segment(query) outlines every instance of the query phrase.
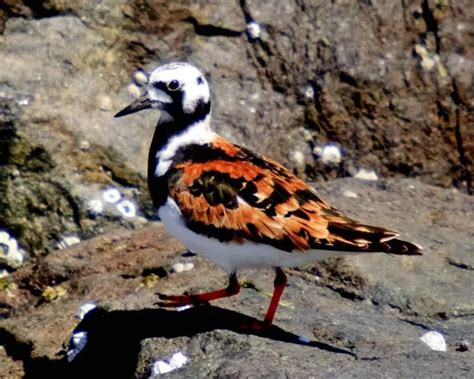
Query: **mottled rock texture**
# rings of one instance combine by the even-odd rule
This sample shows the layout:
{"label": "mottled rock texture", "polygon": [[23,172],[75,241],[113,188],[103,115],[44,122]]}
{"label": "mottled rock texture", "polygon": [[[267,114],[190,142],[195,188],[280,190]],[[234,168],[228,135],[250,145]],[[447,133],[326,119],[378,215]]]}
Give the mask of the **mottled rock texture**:
{"label": "mottled rock texture", "polygon": [[[418,377],[422,378],[471,377],[474,372],[474,351],[461,349],[461,341],[474,342],[474,311],[472,296],[474,290],[472,242],[474,234],[470,224],[474,211],[474,199],[459,192],[426,185],[414,180],[389,180],[380,185],[368,185],[354,179],[338,179],[321,188],[323,194],[344,210],[366,221],[377,220],[380,224],[400,230],[403,236],[424,246],[424,256],[407,257],[373,254],[328,261],[288,271],[289,281],[272,328],[264,332],[247,334],[240,329],[241,324],[263,316],[271,295],[273,276],[272,271],[242,271],[239,276],[244,287],[239,295],[180,312],[158,308],[156,293],[199,292],[223,287],[227,281],[224,273],[203,258],[182,256],[185,248],[167,236],[160,223],[135,231],[118,231],[83,242],[68,249],[53,252],[36,264],[29,264],[8,277],[0,294],[0,339],[5,351],[0,350],[4,375],[35,377],[148,377],[156,361],[170,358],[178,350],[189,358],[189,362],[173,375],[180,377],[335,377]],[[69,365],[65,357],[69,339],[73,332],[88,332],[87,345]],[[430,329],[443,333],[447,343],[447,352],[433,352],[419,338]],[[75,317],[81,304],[92,301],[99,306],[81,322]],[[44,288],[64,289],[62,297],[46,302]],[[179,274],[171,269],[176,262],[193,262],[194,269]],[[342,196],[348,188],[358,195],[357,199]],[[149,281],[151,274],[156,275],[154,283]]]}
{"label": "mottled rock texture", "polygon": [[[7,231],[29,255],[30,262],[1,282],[0,377],[66,377],[71,367],[60,357],[77,321],[73,316],[81,302],[94,299],[104,308],[83,321],[95,340],[73,365],[73,371],[83,378],[102,361],[102,376],[148,376],[153,360],[166,358],[179,349],[186,352],[191,361],[182,372],[187,376],[356,377],[384,376],[419,377],[472,377],[472,350],[462,351],[458,342],[465,338],[473,342],[473,255],[472,212],[474,141],[474,23],[474,8],[469,0],[361,1],[251,1],[75,0],[4,0],[0,5],[0,228]],[[117,120],[112,116],[144,89],[134,73],[174,60],[187,60],[202,68],[212,85],[214,128],[225,137],[282,161],[306,179],[314,181],[339,205],[354,215],[403,231],[406,237],[425,246],[426,254],[418,259],[375,256],[329,261],[292,272],[285,301],[278,314],[276,325],[264,338],[235,332],[244,315],[260,318],[267,304],[272,275],[248,274],[249,288],[238,298],[178,314],[154,308],[155,292],[143,286],[161,277],[155,288],[168,292],[215,288],[225,281],[208,262],[192,257],[197,269],[179,275],[171,273],[171,264],[181,258],[182,247],[167,237],[160,227],[139,228],[156,218],[145,185],[146,158],[157,115],[152,111]],[[427,329],[438,329],[448,337],[448,353],[433,353],[417,339]],[[381,178],[395,178],[372,186],[350,179],[330,180],[354,175],[360,168],[372,170]],[[359,358],[324,350],[325,345],[296,345],[290,331],[318,342],[352,351]],[[341,148],[342,162],[327,164],[317,154],[327,143]],[[56,249],[77,237],[83,239],[110,233],[61,252]],[[110,190],[119,190],[119,199],[111,200]],[[175,317],[168,333],[162,327]],[[355,192],[359,198],[345,197],[347,191]]]}
{"label": "mottled rock texture", "polygon": [[[454,2],[427,0],[394,2],[376,1],[227,1],[223,2],[138,0],[101,2],[49,0],[35,2],[6,0],[0,8],[0,53],[2,57],[0,76],[0,160],[0,225],[18,238],[32,256],[52,250],[64,234],[77,234],[83,239],[111,229],[119,223],[134,227],[141,223],[110,212],[103,217],[91,217],[86,204],[108,186],[117,187],[137,204],[139,216],[153,217],[144,182],[146,155],[157,114],[150,112],[114,121],[113,114],[131,100],[139,88],[130,88],[136,69],[148,70],[170,60],[187,60],[200,66],[211,81],[214,101],[214,127],[225,136],[281,160],[309,179],[320,180],[353,175],[361,168],[373,169],[381,177],[408,176],[445,187],[455,186],[464,192],[472,192],[473,128],[473,76],[474,70],[473,9],[468,0]],[[326,166],[313,151],[329,142],[342,148],[343,158],[340,164]],[[247,33],[247,24],[258,23],[258,34]]]}

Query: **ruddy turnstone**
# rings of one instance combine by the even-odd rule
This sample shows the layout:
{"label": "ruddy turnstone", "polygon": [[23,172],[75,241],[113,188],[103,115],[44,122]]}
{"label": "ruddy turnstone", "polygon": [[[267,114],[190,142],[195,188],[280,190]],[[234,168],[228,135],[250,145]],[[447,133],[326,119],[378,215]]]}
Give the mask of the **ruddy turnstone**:
{"label": "ruddy turnstone", "polygon": [[150,148],[148,164],[148,182],[151,195],[159,216],[170,234],[182,242],[192,251],[208,258],[228,272],[230,276],[228,288],[207,293],[192,295],[159,295],[165,305],[173,307],[200,303],[237,294],[240,288],[236,273],[238,269],[249,267],[273,267],[276,271],[273,296],[261,327],[270,326],[287,280],[282,268],[297,266],[331,257],[358,253],[383,252],[394,254],[420,255],[420,246],[396,238],[398,233],[388,229],[367,225],[350,218],[321,198],[317,192],[278,162],[236,145],[213,132],[211,128],[211,103],[208,83],[199,69],[187,63],[172,63],[157,68],[150,76],[147,92],[114,116],[120,117],[151,108],[159,110],[160,115]]}

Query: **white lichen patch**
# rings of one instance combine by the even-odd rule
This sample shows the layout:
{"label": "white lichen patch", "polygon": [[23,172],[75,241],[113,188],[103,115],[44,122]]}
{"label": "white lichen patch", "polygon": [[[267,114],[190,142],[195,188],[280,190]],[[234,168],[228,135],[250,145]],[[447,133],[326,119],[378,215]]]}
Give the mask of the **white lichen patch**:
{"label": "white lichen patch", "polygon": [[322,146],[317,146],[313,149],[313,153],[318,156],[323,163],[327,165],[336,165],[340,163],[342,159],[342,153],[340,148],[337,144],[329,143]]}
{"label": "white lichen patch", "polygon": [[255,22],[251,22],[246,25],[246,30],[247,34],[250,39],[254,40],[259,38],[261,33],[261,29],[259,24]]}
{"label": "white lichen patch", "polygon": [[32,99],[31,96],[24,95],[20,95],[22,96],[19,96],[16,102],[17,105],[21,106],[25,106],[29,105]]}
{"label": "white lichen patch", "polygon": [[374,181],[378,180],[378,177],[374,170],[366,169],[359,169],[354,176],[354,178],[361,179],[361,180]]}
{"label": "white lichen patch", "polygon": [[350,190],[346,190],[345,192],[344,190],[343,196],[348,198],[352,198],[354,199],[358,198],[358,197],[357,193],[354,192]]}
{"label": "white lichen patch", "polygon": [[127,88],[128,93],[134,97],[134,98],[138,98],[141,94],[140,88],[135,84],[130,84]]}
{"label": "white lichen patch", "polygon": [[78,236],[74,235],[64,235],[56,245],[57,248],[60,249],[64,249],[75,244],[79,243],[81,240]]}
{"label": "white lichen patch", "polygon": [[0,231],[0,263],[6,266],[14,269],[18,268],[23,264],[26,259],[26,255],[25,251],[19,248],[18,243],[16,239],[11,237],[9,233],[5,231]]}
{"label": "white lichen patch", "polygon": [[445,352],[447,351],[447,347],[446,342],[443,335],[440,333],[436,331],[430,331],[426,333],[421,337],[420,338],[422,342],[423,342],[433,350],[436,351]]}
{"label": "white lichen patch", "polygon": [[421,62],[421,66],[425,69],[429,71],[433,69],[436,63],[432,56],[424,45],[418,44],[416,45],[415,46],[415,50],[416,54],[420,57]]}
{"label": "white lichen patch", "polygon": [[76,317],[81,320],[86,316],[86,314],[96,308],[96,305],[92,302],[87,302],[83,304],[82,304],[79,309],[77,313],[76,312]]}
{"label": "white lichen patch", "polygon": [[86,140],[81,140],[79,146],[81,150],[85,151],[89,150],[90,146],[90,142]]}
{"label": "white lichen patch", "polygon": [[188,359],[183,353],[179,352],[174,354],[173,354],[171,358],[166,360],[159,360],[154,363],[152,367],[151,374],[152,377],[168,373],[180,368],[184,366],[188,361]]}
{"label": "white lichen patch", "polygon": [[91,215],[96,216],[103,214],[104,210],[104,206],[103,202],[99,199],[92,199],[88,201],[86,205],[88,211]]}
{"label": "white lichen patch", "polygon": [[104,200],[105,201],[109,203],[117,203],[121,198],[122,197],[120,192],[115,188],[108,188],[102,192],[102,196]]}
{"label": "white lichen patch", "polygon": [[305,88],[304,92],[304,96],[308,99],[313,99],[315,94],[314,91],[313,86],[312,86],[308,84]]}
{"label": "white lichen patch", "polygon": [[305,159],[303,152],[299,150],[294,150],[291,155],[290,158],[293,163],[299,168],[300,167],[304,167],[306,162]]}
{"label": "white lichen patch", "polygon": [[82,350],[83,350],[87,343],[88,333],[84,331],[80,331],[82,332],[78,332],[74,333],[70,340],[69,347],[69,348],[67,352],[67,360],[71,363]]}
{"label": "white lichen patch", "polygon": [[179,273],[192,270],[194,268],[194,264],[191,262],[187,262],[183,263],[180,262],[176,263],[172,266],[172,271],[176,273]]}
{"label": "white lichen patch", "polygon": [[417,44],[414,49],[416,53],[420,58],[420,63],[422,68],[428,71],[432,71],[435,67],[439,76],[442,80],[446,80],[448,76],[448,72],[446,68],[441,60],[439,55],[435,53],[430,53],[427,48],[423,45]]}
{"label": "white lichen patch", "polygon": [[148,81],[148,77],[144,70],[140,69],[133,74],[133,79],[138,86],[142,86],[146,85]]}
{"label": "white lichen patch", "polygon": [[184,264],[179,262],[177,263],[175,263],[172,267],[172,271],[176,273],[180,273],[184,271]]}
{"label": "white lichen patch", "polygon": [[191,262],[185,262],[183,265],[183,270],[185,271],[189,271],[193,269],[194,268],[194,264]]}
{"label": "white lichen patch", "polygon": [[99,109],[103,111],[110,111],[112,108],[112,101],[110,97],[108,96],[101,96],[99,99]]}
{"label": "white lichen patch", "polygon": [[117,209],[124,217],[128,218],[132,218],[136,216],[136,207],[134,203],[129,200],[121,200],[117,205]]}

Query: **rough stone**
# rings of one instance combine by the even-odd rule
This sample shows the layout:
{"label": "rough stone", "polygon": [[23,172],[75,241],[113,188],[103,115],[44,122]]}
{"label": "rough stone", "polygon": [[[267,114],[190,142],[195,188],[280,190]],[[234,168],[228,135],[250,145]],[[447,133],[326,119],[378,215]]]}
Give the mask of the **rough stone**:
{"label": "rough stone", "polygon": [[[404,257],[374,254],[327,261],[288,271],[289,281],[272,328],[260,333],[242,332],[241,325],[263,316],[271,296],[273,275],[270,270],[241,272],[239,278],[244,287],[238,296],[182,311],[158,308],[156,293],[198,292],[223,287],[226,281],[225,274],[209,262],[197,256],[182,256],[185,248],[167,236],[160,224],[151,225],[137,231],[118,231],[53,252],[36,263],[31,262],[6,278],[1,295],[0,343],[7,353],[0,356],[6,362],[1,370],[37,377],[101,376],[106,377],[148,377],[155,362],[167,359],[179,351],[190,359],[183,367],[168,375],[191,377],[217,376],[328,377],[412,377],[471,377],[474,370],[472,349],[459,349],[461,342],[474,340],[472,256],[473,238],[470,222],[474,208],[473,198],[456,191],[429,186],[414,180],[390,180],[375,184],[352,179],[340,179],[323,185],[320,189],[336,205],[354,216],[399,230],[403,237],[424,245],[424,256]],[[72,332],[87,332],[87,344],[71,363],[67,363],[66,351]],[[447,341],[447,352],[434,352],[419,339],[431,330],[441,332]],[[59,286],[67,293],[53,302],[43,302],[41,294],[45,286]],[[80,321],[76,316],[81,305],[91,302],[98,305]],[[172,270],[176,263],[193,263],[194,269],[178,273]],[[360,194],[357,200],[341,196],[348,188]],[[149,285],[148,278],[152,273],[158,277]]]}
{"label": "rough stone", "polygon": [[[89,211],[88,203],[95,201],[104,187],[113,186],[123,191],[133,189],[140,216],[154,218],[144,181],[147,151],[157,114],[146,112],[115,121],[112,114],[133,99],[127,88],[133,86],[135,93],[144,89],[136,85],[134,74],[172,60],[186,60],[199,65],[210,79],[214,101],[214,124],[217,131],[237,142],[279,159],[305,177],[316,180],[355,175],[361,169],[374,170],[378,177],[399,176],[416,176],[427,182],[443,186],[455,186],[465,192],[472,192],[473,128],[472,74],[473,70],[472,9],[468,0],[453,2],[424,0],[396,3],[373,1],[354,5],[347,1],[323,2],[298,1],[293,3],[273,1],[207,2],[144,0],[90,2],[53,0],[39,2],[7,0],[0,10],[0,49],[6,70],[0,71],[1,195],[9,200],[9,211],[0,211],[0,226],[12,233],[32,257],[52,250],[63,233],[74,233],[86,238],[111,229],[118,223],[132,227],[140,226],[142,218],[124,221],[120,214],[110,212],[101,218]],[[315,147],[336,144],[342,149],[341,163],[328,165],[313,152]],[[248,37],[247,25],[258,25],[259,34]],[[34,220],[27,227],[19,226],[25,217]],[[28,203],[48,204],[44,210]]]}
{"label": "rough stone", "polygon": [[[1,279],[0,376],[67,376],[71,369],[80,377],[96,372],[99,361],[103,376],[148,376],[152,363],[180,350],[189,355],[189,362],[172,376],[318,376],[323,371],[326,377],[413,376],[414,371],[420,377],[472,376],[472,349],[460,349],[461,341],[473,341],[472,199],[462,194],[473,192],[474,125],[473,78],[474,69],[473,8],[468,0],[454,2],[427,0],[394,2],[372,1],[247,1],[231,2],[141,0],[69,1],[58,0],[28,1],[5,0],[0,7],[0,163],[0,226],[28,253],[29,261],[15,273]],[[272,278],[269,274],[242,273],[247,288],[240,297],[179,313],[156,309],[153,288],[169,293],[216,288],[224,284],[225,276],[200,258],[181,258],[181,247],[165,237],[159,226],[136,231],[120,231],[58,251],[66,236],[82,240],[121,228],[135,229],[156,218],[147,193],[145,180],[148,146],[158,115],[146,111],[128,118],[114,120],[112,115],[145,89],[135,75],[172,60],[187,60],[201,67],[212,84],[214,128],[225,137],[282,161],[306,179],[314,180],[334,203],[353,215],[398,229],[408,238],[424,246],[426,254],[419,259],[376,256],[331,260],[293,271],[275,327],[262,337],[240,333],[238,326],[245,316],[261,317],[268,301]],[[81,303],[93,299],[100,307],[85,318],[80,327],[88,330],[93,343],[68,366],[63,348],[78,322],[74,317]],[[431,352],[417,338],[432,328],[447,336],[448,353]],[[375,173],[379,180],[371,184],[349,179],[324,184],[324,180],[355,175],[363,169]],[[338,146],[342,161],[328,164],[316,153],[321,146]],[[44,303],[43,290],[59,286],[67,292],[52,302]],[[103,191],[117,189],[120,199],[107,203]],[[172,272],[173,264],[194,263],[191,271]],[[352,351],[358,359],[335,353],[331,346]],[[397,179],[408,176],[448,189]],[[311,344],[294,343],[297,335],[305,335]],[[356,192],[357,199],[345,195]]]}

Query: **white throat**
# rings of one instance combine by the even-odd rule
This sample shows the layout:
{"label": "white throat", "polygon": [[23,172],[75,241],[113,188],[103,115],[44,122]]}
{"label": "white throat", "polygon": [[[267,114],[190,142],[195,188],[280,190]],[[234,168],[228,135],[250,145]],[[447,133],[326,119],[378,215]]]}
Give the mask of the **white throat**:
{"label": "white throat", "polygon": [[215,135],[210,126],[211,114],[208,114],[205,119],[192,124],[179,134],[173,136],[163,148],[157,152],[156,157],[158,163],[155,170],[155,176],[159,177],[165,174],[168,170],[176,153],[179,149],[188,145],[195,144],[203,145],[211,142]]}

